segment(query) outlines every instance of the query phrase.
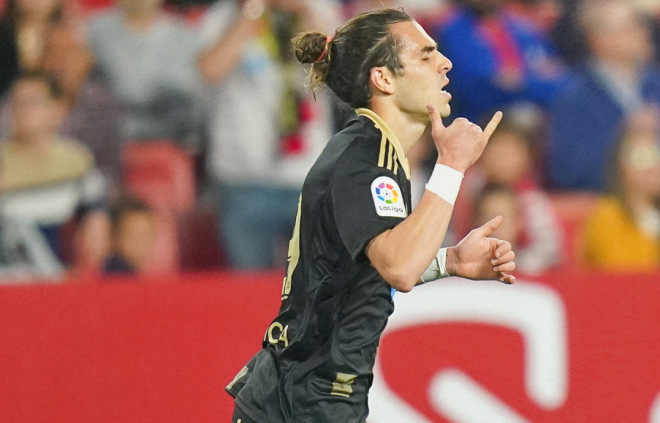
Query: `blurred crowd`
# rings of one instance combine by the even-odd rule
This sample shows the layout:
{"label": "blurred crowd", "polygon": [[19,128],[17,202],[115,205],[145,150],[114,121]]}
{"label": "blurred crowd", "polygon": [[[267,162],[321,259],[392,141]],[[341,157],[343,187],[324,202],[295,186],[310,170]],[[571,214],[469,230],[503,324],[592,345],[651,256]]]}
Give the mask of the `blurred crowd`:
{"label": "blurred crowd", "polygon": [[[306,70],[294,60],[290,39],[301,31],[314,30],[330,35],[339,24],[357,13],[381,7],[401,7],[416,18],[454,64],[448,89],[453,95],[451,119],[461,116],[482,124],[498,109],[506,115],[478,163],[468,172],[456,206],[447,242],[454,243],[474,227],[501,214],[506,220],[494,236],[510,240],[516,249],[519,272],[532,275],[567,267],[630,272],[660,270],[660,2],[641,0],[103,0],[3,0],[0,24],[0,276],[6,280],[62,277],[71,274],[146,274],[226,268],[256,270],[283,267],[303,178],[331,135],[349,121],[353,113],[325,90],[312,94],[305,84]],[[419,197],[435,160],[433,144],[427,138],[412,151],[413,187]]]}

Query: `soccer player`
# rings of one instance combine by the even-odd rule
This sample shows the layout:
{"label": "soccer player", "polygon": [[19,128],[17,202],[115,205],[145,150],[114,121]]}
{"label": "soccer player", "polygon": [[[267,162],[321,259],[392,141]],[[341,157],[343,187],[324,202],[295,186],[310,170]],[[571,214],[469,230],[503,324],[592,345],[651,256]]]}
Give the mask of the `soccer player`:
{"label": "soccer player", "polygon": [[[283,285],[281,310],[266,332],[262,350],[254,356],[227,387],[236,404],[233,423],[364,423],[368,413],[367,394],[373,380],[372,370],[380,337],[393,310],[393,290],[408,292],[418,283],[453,275],[474,279],[496,279],[508,284],[514,282],[514,254],[509,243],[487,237],[501,223],[501,216],[473,231],[455,247],[440,250],[464,171],[477,160],[502,117],[499,111],[484,130],[462,118],[445,128],[440,117],[449,115],[450,95],[443,90],[452,63],[436,49],[436,44],[410,16],[401,11],[388,9],[360,14],[339,28],[332,39],[318,33],[305,33],[293,40],[298,61],[313,63],[311,73],[313,87],[324,83],[342,100],[357,110],[358,118],[332,138],[306,178],[300,198],[293,236],[289,246],[288,267]],[[410,168],[406,155],[430,124],[439,160],[416,209],[411,213]]]}

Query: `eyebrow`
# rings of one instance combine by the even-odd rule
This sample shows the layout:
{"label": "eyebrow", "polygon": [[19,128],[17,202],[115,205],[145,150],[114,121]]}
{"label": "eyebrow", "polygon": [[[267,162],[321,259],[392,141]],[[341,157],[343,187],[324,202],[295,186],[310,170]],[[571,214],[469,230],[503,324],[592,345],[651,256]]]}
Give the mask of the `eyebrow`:
{"label": "eyebrow", "polygon": [[424,47],[419,51],[422,53],[429,53],[434,51],[437,50],[438,46],[437,42],[435,45],[428,45]]}

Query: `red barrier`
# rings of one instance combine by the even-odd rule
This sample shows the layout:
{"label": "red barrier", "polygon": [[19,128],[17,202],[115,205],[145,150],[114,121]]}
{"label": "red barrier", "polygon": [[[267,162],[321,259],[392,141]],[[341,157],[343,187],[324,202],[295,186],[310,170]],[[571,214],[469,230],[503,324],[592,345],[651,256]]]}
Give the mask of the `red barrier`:
{"label": "red barrier", "polygon": [[[457,422],[517,423],[592,422],[660,423],[660,279],[659,275],[623,276],[564,274],[543,284],[520,282],[513,286],[467,281],[443,281],[418,288],[417,295],[396,297],[397,308],[382,339],[378,359],[382,368],[371,403],[373,422],[381,423],[403,421],[410,423]],[[420,415],[415,418],[394,418],[395,413],[410,415],[407,405]]]}
{"label": "red barrier", "polygon": [[118,281],[77,285],[0,287],[0,422],[68,422],[230,422],[232,399],[224,391],[224,387],[259,348],[262,335],[277,311],[282,278],[275,275],[222,275],[185,277],[185,283],[129,282]]}
{"label": "red barrier", "polygon": [[[379,366],[371,400],[372,422],[436,423],[441,422],[631,422],[657,423],[660,415],[660,275],[623,276],[562,274],[540,283],[520,283],[512,286],[464,281],[440,281],[396,296],[397,308],[379,349]],[[264,332],[279,307],[280,274],[243,275],[223,274],[174,278],[170,281],[123,282],[119,280],[79,284],[0,287],[0,422],[229,422],[232,403],[223,388],[258,348]],[[397,411],[407,413],[403,419],[395,419]],[[477,416],[493,412],[486,421]],[[429,314],[426,308],[437,305]]]}

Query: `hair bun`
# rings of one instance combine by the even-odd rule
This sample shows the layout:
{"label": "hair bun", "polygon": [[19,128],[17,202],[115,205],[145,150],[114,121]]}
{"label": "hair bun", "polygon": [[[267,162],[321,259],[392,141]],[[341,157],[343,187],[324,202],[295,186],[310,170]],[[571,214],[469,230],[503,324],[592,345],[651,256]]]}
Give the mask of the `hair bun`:
{"label": "hair bun", "polygon": [[302,63],[316,63],[322,56],[326,47],[326,35],[316,32],[308,32],[299,35],[293,39],[293,43],[295,54],[298,61]]}

